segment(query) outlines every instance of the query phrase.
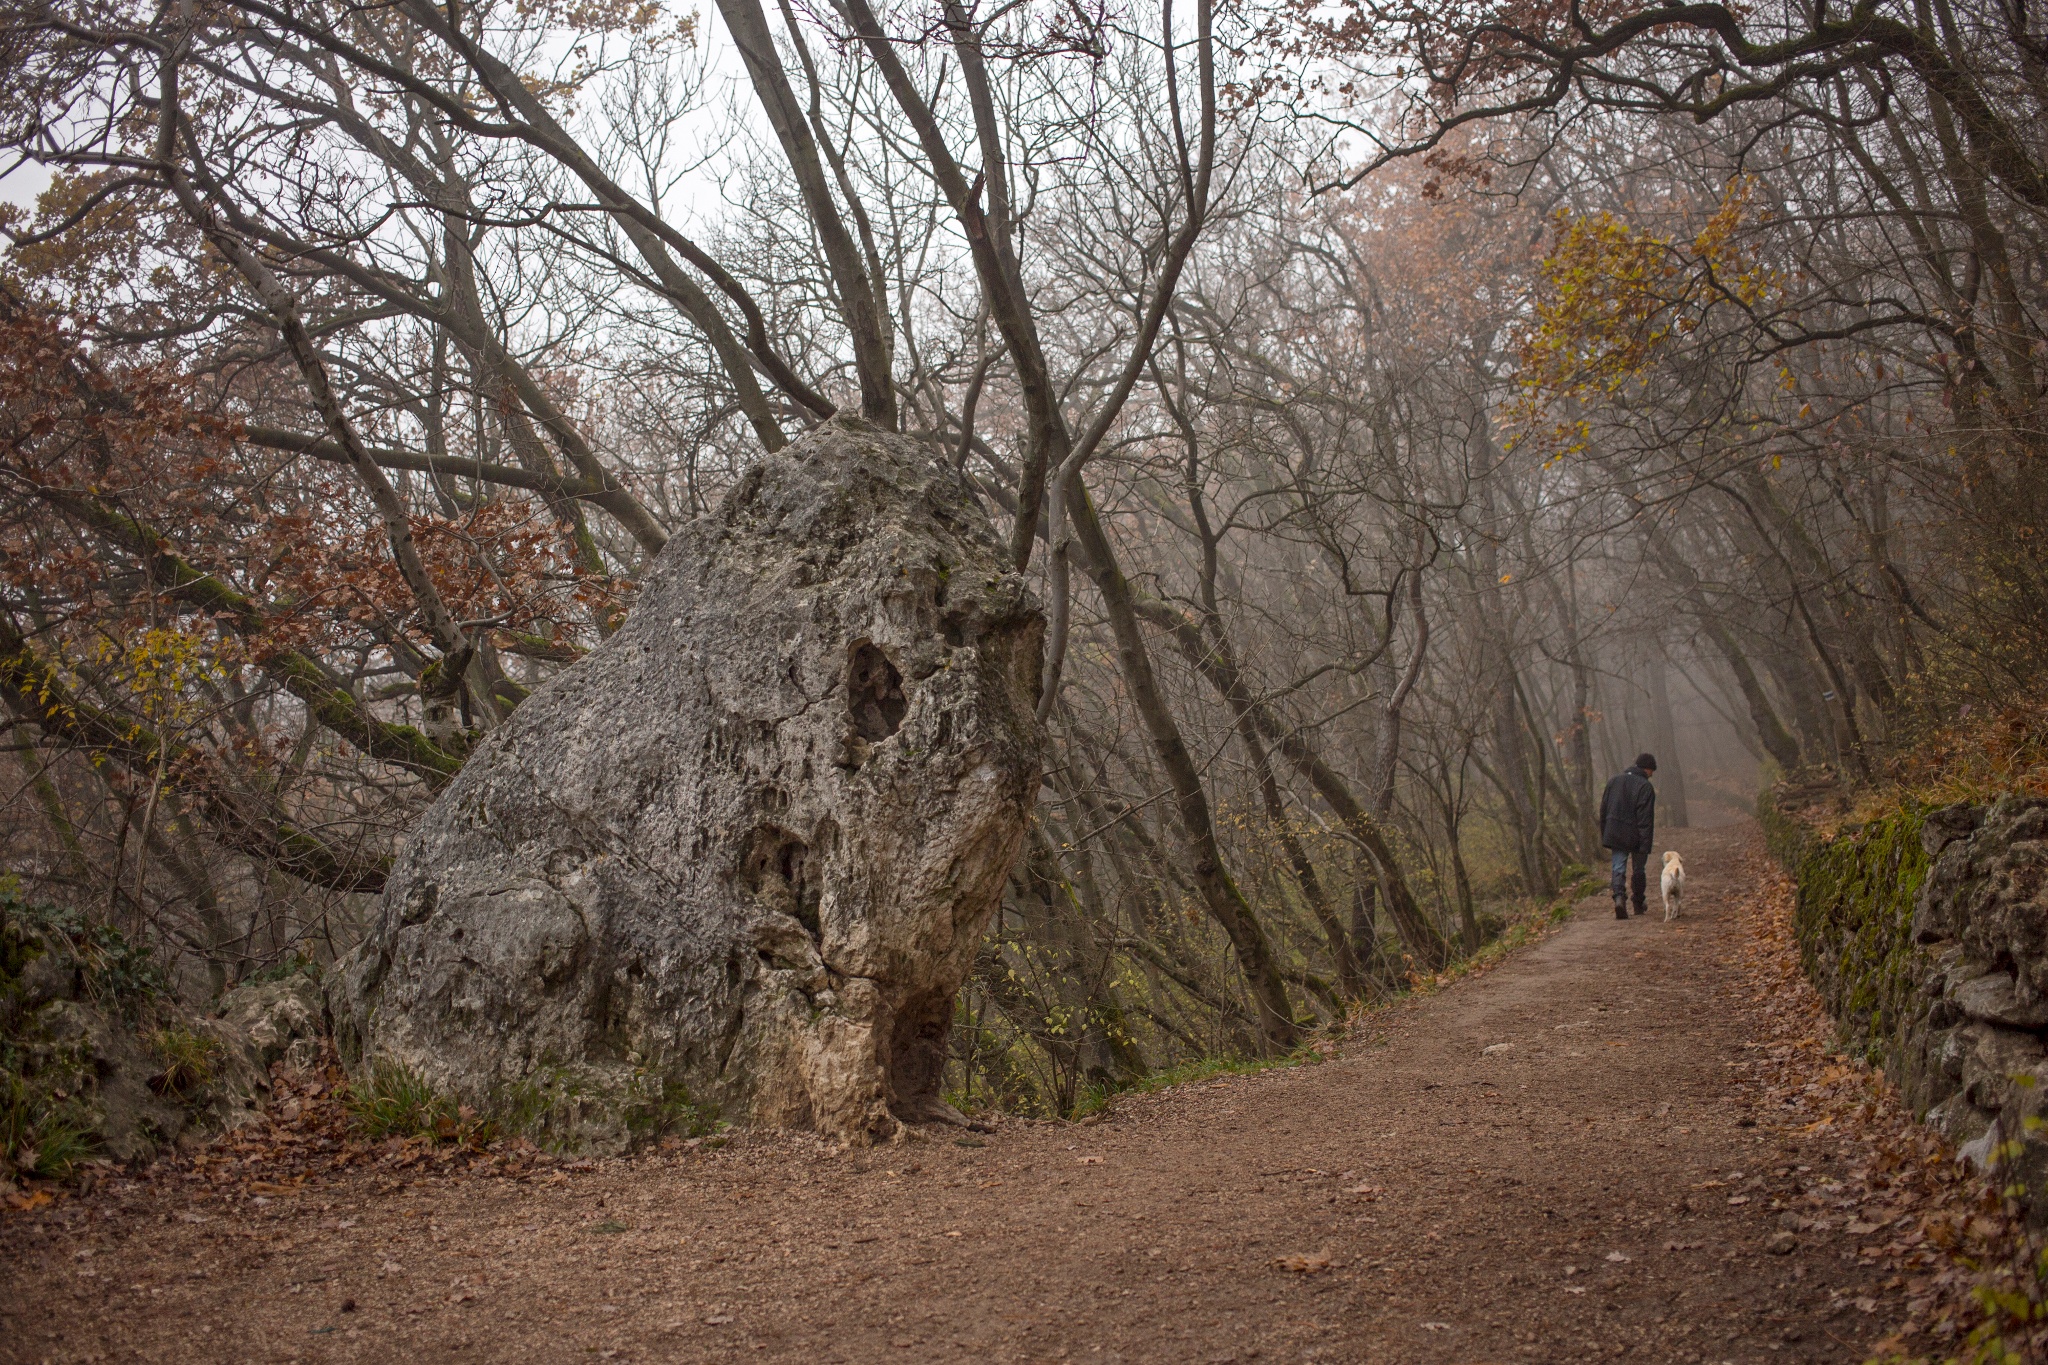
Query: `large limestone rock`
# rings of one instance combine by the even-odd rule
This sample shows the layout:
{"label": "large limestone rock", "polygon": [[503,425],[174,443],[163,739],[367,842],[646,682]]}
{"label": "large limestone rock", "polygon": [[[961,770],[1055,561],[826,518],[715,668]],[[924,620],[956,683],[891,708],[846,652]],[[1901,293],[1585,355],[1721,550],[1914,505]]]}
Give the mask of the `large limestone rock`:
{"label": "large limestone rock", "polygon": [[343,1043],[364,1070],[396,1062],[441,1090],[560,1143],[614,1150],[686,1104],[862,1142],[894,1134],[899,1121],[945,1117],[938,1087],[955,996],[1011,869],[1039,780],[1041,737],[1033,715],[1041,652],[1042,619],[1019,578],[1007,569],[986,517],[952,474],[910,442],[855,421],[836,420],[750,471],[714,514],[682,529],[659,557],[628,623],[606,644],[535,692],[462,769],[398,856],[375,927],[342,972]]}

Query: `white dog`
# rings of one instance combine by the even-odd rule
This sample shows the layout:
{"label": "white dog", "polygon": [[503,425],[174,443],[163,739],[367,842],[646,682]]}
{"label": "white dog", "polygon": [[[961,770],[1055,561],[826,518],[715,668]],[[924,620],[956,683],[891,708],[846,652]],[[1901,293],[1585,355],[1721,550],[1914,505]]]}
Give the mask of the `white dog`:
{"label": "white dog", "polygon": [[1663,866],[1660,882],[1660,886],[1666,922],[1676,918],[1679,913],[1685,878],[1684,866],[1679,853],[1675,851],[1666,851],[1663,855]]}

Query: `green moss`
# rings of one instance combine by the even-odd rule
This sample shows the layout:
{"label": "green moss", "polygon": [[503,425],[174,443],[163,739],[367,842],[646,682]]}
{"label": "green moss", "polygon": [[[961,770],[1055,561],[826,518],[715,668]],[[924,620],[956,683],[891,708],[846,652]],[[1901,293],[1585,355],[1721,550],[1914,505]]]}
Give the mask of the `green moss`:
{"label": "green moss", "polygon": [[574,1116],[581,1111],[586,1098],[584,1089],[569,1069],[552,1064],[521,1080],[493,1086],[486,1105],[497,1126],[507,1134],[520,1136],[550,1150],[566,1150],[572,1143],[567,1129]]}
{"label": "green moss", "polygon": [[1920,838],[1926,809],[1908,806],[1827,838],[1805,828],[1768,799],[1760,805],[1772,849],[1795,875],[1799,890],[1792,925],[1807,975],[1818,987],[1847,1039],[1875,1062],[1892,1066],[1905,1048],[1922,961],[1912,941],[1911,925],[1915,898],[1929,866]]}
{"label": "green moss", "polygon": [[1758,796],[1756,814],[1763,831],[1768,852],[1787,870],[1796,873],[1816,835],[1812,830],[1781,806],[1776,789],[1766,789]]}
{"label": "green moss", "polygon": [[641,1069],[622,1090],[590,1091],[569,1068],[551,1064],[520,1081],[493,1086],[486,1108],[497,1131],[523,1137],[549,1150],[568,1150],[577,1144],[578,1120],[592,1113],[617,1113],[635,1144],[672,1136],[703,1137],[725,1128],[715,1106],[695,1100],[684,1083]]}
{"label": "green moss", "polygon": [[637,1143],[670,1136],[701,1137],[716,1132],[721,1127],[715,1107],[694,1102],[683,1082],[663,1078],[629,1102],[624,1113],[627,1130]]}

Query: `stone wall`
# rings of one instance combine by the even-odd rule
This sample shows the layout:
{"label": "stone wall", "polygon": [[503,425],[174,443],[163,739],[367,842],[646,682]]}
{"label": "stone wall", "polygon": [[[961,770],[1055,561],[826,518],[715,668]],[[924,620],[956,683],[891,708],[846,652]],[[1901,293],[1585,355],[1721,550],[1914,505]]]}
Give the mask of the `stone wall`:
{"label": "stone wall", "polygon": [[1914,1110],[1982,1168],[1997,1168],[2037,1221],[2048,1222],[2048,1037],[2048,800],[2010,795],[1987,806],[1910,808],[1829,837],[1817,834],[1784,792],[1760,811],[1773,852],[1798,878],[1794,927],[1805,967],[1840,1026],[1843,1039],[1892,1075]]}

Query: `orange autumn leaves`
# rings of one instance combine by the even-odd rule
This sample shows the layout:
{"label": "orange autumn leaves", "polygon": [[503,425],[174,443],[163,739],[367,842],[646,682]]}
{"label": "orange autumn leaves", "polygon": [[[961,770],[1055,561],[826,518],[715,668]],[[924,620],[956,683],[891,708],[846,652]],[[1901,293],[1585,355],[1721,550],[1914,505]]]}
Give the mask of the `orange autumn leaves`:
{"label": "orange autumn leaves", "polygon": [[[205,410],[201,387],[164,367],[139,365],[101,370],[62,322],[23,307],[0,321],[0,466],[14,503],[0,526],[0,576],[16,591],[61,608],[89,633],[120,636],[181,614],[176,603],[150,600],[124,564],[84,528],[48,515],[51,493],[89,498],[143,524],[172,552],[262,609],[262,643],[322,651],[425,640],[415,629],[416,604],[395,566],[367,498],[347,471],[245,446],[236,420]],[[521,496],[474,497],[411,517],[415,541],[450,609],[463,619],[545,634],[582,616],[568,598],[585,595],[556,524],[538,504]],[[212,648],[235,662],[256,642],[223,633]],[[212,636],[210,622],[190,616],[183,628]]]}

